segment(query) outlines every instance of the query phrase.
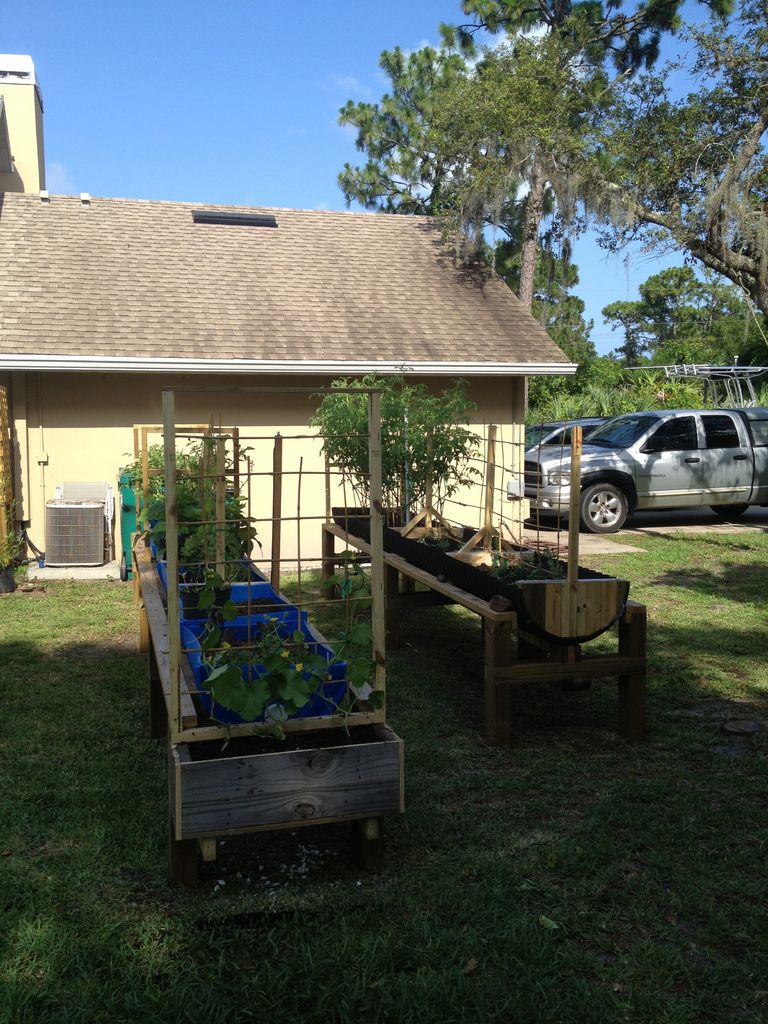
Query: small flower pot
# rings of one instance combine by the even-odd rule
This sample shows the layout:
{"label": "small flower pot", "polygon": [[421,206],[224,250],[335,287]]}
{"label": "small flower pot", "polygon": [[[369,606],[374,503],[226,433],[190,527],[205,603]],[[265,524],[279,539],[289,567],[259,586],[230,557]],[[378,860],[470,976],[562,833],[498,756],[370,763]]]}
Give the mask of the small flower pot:
{"label": "small flower pot", "polygon": [[13,566],[8,567],[0,570],[0,594],[6,594],[13,593],[16,589],[15,572]]}

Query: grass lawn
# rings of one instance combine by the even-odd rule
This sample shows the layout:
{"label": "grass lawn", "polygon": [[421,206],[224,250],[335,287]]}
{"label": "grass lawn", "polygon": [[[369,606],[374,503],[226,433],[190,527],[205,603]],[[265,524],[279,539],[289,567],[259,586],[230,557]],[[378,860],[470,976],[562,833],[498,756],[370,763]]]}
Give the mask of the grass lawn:
{"label": "grass lawn", "polygon": [[541,685],[517,695],[517,743],[510,749],[490,749],[482,739],[480,632],[477,617],[450,609],[423,611],[404,625],[404,648],[389,658],[389,721],[406,742],[406,816],[389,822],[384,874],[361,876],[350,859],[346,826],[229,839],[197,891],[169,890],[165,884],[165,752],[146,738],[145,664],[136,651],[135,613],[127,585],[61,583],[0,598],[0,802],[0,1022],[11,1024],[174,1024],[178,1022],[496,1022],[762,1024],[768,1017],[767,732],[733,737],[722,726],[734,718],[767,721],[768,533],[732,536],[642,540],[647,553],[589,559],[590,566],[630,578],[631,596],[649,605],[649,740],[633,748],[615,734],[615,685],[609,682],[575,694]]}

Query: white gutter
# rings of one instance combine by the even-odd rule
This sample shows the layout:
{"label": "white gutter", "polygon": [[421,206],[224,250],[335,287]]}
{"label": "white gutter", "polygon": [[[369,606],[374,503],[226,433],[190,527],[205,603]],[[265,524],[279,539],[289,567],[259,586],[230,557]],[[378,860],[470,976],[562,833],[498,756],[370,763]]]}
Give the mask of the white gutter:
{"label": "white gutter", "polygon": [[0,355],[0,370],[107,372],[116,373],[163,373],[216,374],[239,373],[281,375],[318,375],[327,376],[377,373],[385,375],[406,371],[422,375],[449,376],[464,375],[479,376],[552,375],[570,375],[576,372],[578,364],[566,363],[427,362],[405,360],[389,361],[359,360],[292,360],[202,359],[88,356]]}

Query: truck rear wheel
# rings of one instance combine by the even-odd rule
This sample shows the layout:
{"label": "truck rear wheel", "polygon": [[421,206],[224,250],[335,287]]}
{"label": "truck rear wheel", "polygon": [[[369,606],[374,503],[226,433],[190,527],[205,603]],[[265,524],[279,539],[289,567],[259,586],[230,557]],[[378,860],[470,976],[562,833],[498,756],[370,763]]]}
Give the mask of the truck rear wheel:
{"label": "truck rear wheel", "polygon": [[711,511],[720,518],[729,521],[740,517],[749,509],[749,504],[735,504],[731,505],[710,506]]}
{"label": "truck rear wheel", "polygon": [[605,534],[617,532],[624,524],[628,515],[628,502],[626,496],[619,486],[610,483],[596,483],[585,488],[580,497],[580,519],[582,527],[590,533]]}

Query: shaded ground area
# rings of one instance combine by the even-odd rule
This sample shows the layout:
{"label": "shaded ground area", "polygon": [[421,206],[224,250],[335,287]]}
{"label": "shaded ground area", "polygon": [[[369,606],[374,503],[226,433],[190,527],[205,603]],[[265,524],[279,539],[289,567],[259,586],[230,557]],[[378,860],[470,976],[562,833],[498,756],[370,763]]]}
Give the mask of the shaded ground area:
{"label": "shaded ground area", "polygon": [[[736,536],[647,538],[645,553],[592,557],[587,564],[631,579],[631,595],[649,604],[650,644],[649,741],[633,748],[615,734],[615,684],[607,679],[573,694],[554,686],[528,686],[515,695],[517,738],[512,749],[490,749],[482,739],[480,628],[476,617],[444,607],[421,612],[404,623],[404,648],[389,658],[389,721],[406,742],[406,816],[390,822],[383,875],[363,876],[353,865],[345,826],[228,839],[195,893],[165,887],[166,782],[164,749],[146,739],[145,662],[137,653],[130,589],[118,583],[51,583],[44,590],[0,598],[0,760],[3,832],[0,851],[0,1019],[18,1024],[290,1021],[327,1022],[628,1022],[632,1024],[762,1024],[768,1014],[765,859],[768,825],[766,672],[768,536],[743,532]],[[728,724],[747,720],[758,724],[757,732],[731,732]]]}

